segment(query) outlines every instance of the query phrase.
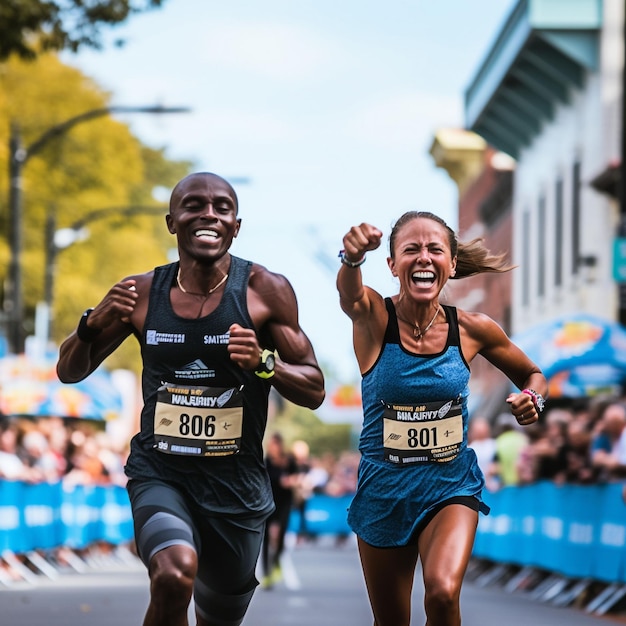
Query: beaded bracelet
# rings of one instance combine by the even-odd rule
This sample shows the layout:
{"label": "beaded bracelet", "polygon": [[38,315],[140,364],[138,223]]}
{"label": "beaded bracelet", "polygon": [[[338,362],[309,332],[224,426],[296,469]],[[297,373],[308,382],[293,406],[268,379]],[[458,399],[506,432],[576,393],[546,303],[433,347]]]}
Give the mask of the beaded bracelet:
{"label": "beaded bracelet", "polygon": [[530,396],[536,409],[538,414],[542,413],[545,407],[545,401],[542,395],[530,388],[522,389],[522,393]]}
{"label": "beaded bracelet", "polygon": [[351,261],[346,257],[345,250],[340,250],[338,255],[341,261],[341,263],[351,268],[356,268],[363,264],[366,259],[365,255],[359,260],[355,262]]}

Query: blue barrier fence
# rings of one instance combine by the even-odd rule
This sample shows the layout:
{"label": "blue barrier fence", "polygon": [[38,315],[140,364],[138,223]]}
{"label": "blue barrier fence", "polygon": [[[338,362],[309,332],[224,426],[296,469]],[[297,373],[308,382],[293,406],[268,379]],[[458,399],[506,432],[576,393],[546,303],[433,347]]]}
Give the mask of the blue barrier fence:
{"label": "blue barrier fence", "polygon": [[[588,578],[608,582],[626,582],[626,505],[623,499],[621,485],[576,486],[572,485],[559,486],[547,482],[521,487],[508,487],[494,493],[486,492],[485,499],[492,510],[491,515],[480,517],[473,556],[503,563],[540,568],[574,578]],[[115,486],[65,486],[61,483],[51,484],[28,484],[17,482],[0,481],[0,554],[6,550],[16,553],[64,546],[80,550],[99,540],[119,545],[133,538],[133,525],[126,489]],[[332,534],[337,535],[350,534],[345,517],[352,497],[315,496],[306,503],[306,531],[314,535]],[[294,510],[290,522],[290,531],[300,530],[300,517]]]}
{"label": "blue barrier fence", "polygon": [[352,499],[351,495],[338,497],[316,494],[307,501],[305,511],[305,527],[302,527],[301,517],[298,511],[292,511],[288,529],[293,532],[298,532],[303,530],[312,535],[347,535],[352,532],[347,523],[347,510]]}
{"label": "blue barrier fence", "polygon": [[6,550],[17,553],[25,552],[35,549],[49,549],[62,546],[78,549],[84,548],[97,541],[106,541],[117,545],[133,538],[133,526],[127,492],[124,488],[117,486],[65,486],[61,483],[28,484],[19,482],[0,481],[0,553]]}
{"label": "blue barrier fence", "polygon": [[490,516],[481,516],[473,552],[474,556],[500,562],[543,569],[573,578],[590,578],[601,581],[626,583],[626,506],[622,494],[623,485],[613,484],[590,486],[565,485],[559,486],[547,482],[520,487],[508,487],[494,493],[485,493],[485,500],[492,508]]}

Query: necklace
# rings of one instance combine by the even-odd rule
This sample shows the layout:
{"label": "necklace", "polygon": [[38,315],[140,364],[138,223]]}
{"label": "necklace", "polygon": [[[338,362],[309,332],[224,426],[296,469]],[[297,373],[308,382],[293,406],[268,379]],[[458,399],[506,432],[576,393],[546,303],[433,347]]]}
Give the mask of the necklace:
{"label": "necklace", "polygon": [[404,322],[413,326],[413,334],[416,341],[420,341],[423,337],[433,325],[440,311],[440,306],[438,305],[436,309],[435,313],[433,317],[424,329],[422,330],[420,326],[417,322],[411,322],[397,315],[398,319]]}
{"label": "necklace", "polygon": [[227,272],[218,283],[213,287],[208,290],[206,294],[200,294],[189,292],[185,289],[181,283],[180,278],[180,269],[179,267],[176,278],[177,285],[182,292],[187,294],[200,296],[206,298],[214,292],[221,286],[225,283],[229,275]]}

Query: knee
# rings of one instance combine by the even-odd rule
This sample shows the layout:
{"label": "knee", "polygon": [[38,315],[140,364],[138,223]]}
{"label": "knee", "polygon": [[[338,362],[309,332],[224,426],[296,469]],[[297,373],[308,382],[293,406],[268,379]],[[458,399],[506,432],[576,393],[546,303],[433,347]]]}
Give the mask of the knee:
{"label": "knee", "polygon": [[[153,600],[174,605],[182,603],[188,604],[192,596],[195,578],[197,571],[197,559],[195,553],[189,549],[182,551],[174,549],[166,549],[156,554],[151,561],[150,571],[151,593]],[[168,553],[168,550],[177,550],[173,553]]]}
{"label": "knee", "polygon": [[438,577],[425,582],[425,606],[427,613],[448,614],[453,613],[458,610],[460,594],[460,587],[454,579],[447,577]]}

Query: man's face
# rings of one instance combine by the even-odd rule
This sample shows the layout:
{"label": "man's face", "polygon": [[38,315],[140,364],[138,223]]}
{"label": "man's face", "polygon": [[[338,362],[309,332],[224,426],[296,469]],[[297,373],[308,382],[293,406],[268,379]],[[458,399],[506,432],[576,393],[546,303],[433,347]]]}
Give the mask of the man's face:
{"label": "man's face", "polygon": [[174,189],[170,203],[170,212],[166,217],[168,228],[171,233],[177,235],[179,252],[197,259],[214,260],[224,255],[230,247],[240,228],[240,221],[237,217],[238,206],[236,196],[230,185],[218,176],[207,174],[195,174],[184,179]]}

